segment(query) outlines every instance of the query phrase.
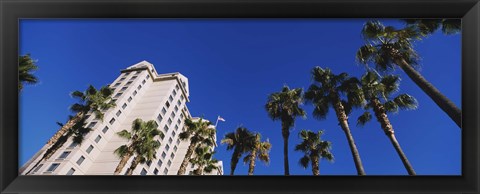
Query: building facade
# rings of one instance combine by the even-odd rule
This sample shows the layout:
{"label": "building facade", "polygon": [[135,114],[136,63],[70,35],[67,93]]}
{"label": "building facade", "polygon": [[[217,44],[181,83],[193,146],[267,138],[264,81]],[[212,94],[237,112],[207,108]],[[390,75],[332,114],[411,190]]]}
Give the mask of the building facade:
{"label": "building facade", "polygon": [[[139,164],[133,172],[133,175],[176,175],[190,142],[180,140],[179,135],[184,129],[184,118],[198,119],[192,117],[186,105],[189,100],[189,90],[188,79],[179,73],[158,74],[152,64],[146,61],[142,61],[121,71],[121,75],[109,86],[114,89],[113,98],[117,106],[104,112],[104,120],[100,121],[93,116],[87,115],[86,124],[93,130],[86,135],[81,145],[77,145],[70,139],[48,159],[40,163],[36,168],[31,170],[48,148],[47,144],[31,158],[20,170],[20,174],[24,175],[29,171],[28,175],[112,175],[121,159],[113,153],[116,148],[129,142],[115,134],[124,129],[130,130],[134,120],[139,118],[145,121],[155,120],[164,135],[156,139],[162,144],[156,153],[156,159],[144,164]],[[214,175],[223,173],[223,163],[219,161],[220,170],[209,173]],[[125,173],[134,157],[131,157],[120,174]],[[185,174],[191,174],[194,168],[190,163]]]}

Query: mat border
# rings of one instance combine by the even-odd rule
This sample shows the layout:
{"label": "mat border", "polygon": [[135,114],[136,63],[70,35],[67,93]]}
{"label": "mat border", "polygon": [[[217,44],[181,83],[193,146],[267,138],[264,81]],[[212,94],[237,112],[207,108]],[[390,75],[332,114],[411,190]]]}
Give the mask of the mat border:
{"label": "mat border", "polygon": [[[74,0],[0,0],[0,61],[0,193],[27,193],[75,192],[102,193],[111,192],[120,193],[124,192],[153,193],[282,193],[336,193],[340,192],[357,193],[365,192],[372,193],[423,193],[427,192],[444,193],[479,193],[479,157],[479,102],[480,32],[480,5],[478,0],[329,0],[272,1],[260,0],[255,1],[249,0],[144,0],[140,1],[128,0],[124,1],[114,0],[110,1]],[[328,176],[320,177],[298,176],[287,177],[279,176],[257,176],[253,177],[239,176],[230,177],[226,176],[219,177],[167,176],[152,177],[140,176],[74,176],[70,177],[58,176],[18,176],[18,106],[17,85],[18,21],[22,18],[165,18],[175,18],[406,18],[462,18],[463,25],[462,40],[462,105],[463,109],[462,154],[462,176],[423,176],[411,177],[389,176]],[[214,186],[204,187],[213,182]]]}

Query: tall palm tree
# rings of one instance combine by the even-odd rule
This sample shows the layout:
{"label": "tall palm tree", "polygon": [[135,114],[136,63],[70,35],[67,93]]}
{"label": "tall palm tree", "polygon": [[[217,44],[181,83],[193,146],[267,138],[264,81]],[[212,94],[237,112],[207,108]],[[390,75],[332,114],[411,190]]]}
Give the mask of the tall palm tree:
{"label": "tall palm tree", "polygon": [[133,171],[138,164],[155,158],[156,151],[160,145],[160,143],[154,139],[157,136],[164,135],[161,131],[157,129],[157,123],[153,120],[146,122],[141,119],[137,118],[132,123],[132,127],[130,131],[124,129],[116,134],[123,138],[128,140],[128,143],[117,148],[114,153],[121,158],[121,159],[114,172],[114,175],[118,175],[122,170],[125,166],[129,159],[135,154],[138,156],[132,162],[130,167],[125,174],[131,175]]}
{"label": "tall palm tree", "polygon": [[233,150],[233,151],[230,164],[231,168],[230,175],[234,175],[235,170],[238,163],[242,155],[243,154],[251,150],[250,142],[251,140],[254,136],[254,134],[244,127],[238,127],[235,132],[233,132],[227,133],[221,141],[222,144],[227,144],[227,150]]}
{"label": "tall palm tree", "polygon": [[[395,136],[393,127],[387,115],[388,112],[397,112],[399,108],[407,110],[417,108],[417,103],[415,98],[407,94],[401,94],[391,99],[389,97],[399,89],[399,77],[391,75],[380,78],[376,73],[369,71],[364,75],[362,76],[361,81],[363,93],[367,102],[365,109],[372,109],[385,134],[387,135],[402,161],[409,175],[415,175],[415,171],[407,158]],[[368,111],[358,118],[358,124],[363,125],[372,118]]]}
{"label": "tall palm tree", "polygon": [[408,26],[402,29],[396,29],[390,25],[386,27],[381,23],[377,21],[368,21],[362,30],[362,34],[367,44],[361,47],[357,52],[356,58],[360,63],[367,64],[373,62],[377,70],[385,71],[399,67],[429,96],[461,129],[461,110],[449,99],[445,96],[435,87],[422,76],[415,68],[417,64],[418,55],[414,49],[412,41],[421,39],[424,35],[414,26]]}
{"label": "tall palm tree", "polygon": [[312,167],[312,173],[317,176],[320,175],[319,165],[320,163],[320,159],[325,159],[329,161],[333,161],[333,154],[330,152],[331,148],[331,142],[327,141],[322,141],[321,136],[323,133],[323,131],[319,131],[316,133],[310,130],[303,130],[298,134],[302,140],[301,144],[296,144],[295,151],[300,151],[304,153],[304,155],[299,161],[300,165],[306,169],[310,163]]}
{"label": "tall palm tree", "polygon": [[[333,74],[329,68],[323,69],[320,67],[315,67],[312,71],[313,79],[313,83],[305,94],[305,99],[314,105],[313,115],[318,119],[325,119],[330,107],[334,108],[340,126],[343,130],[345,134],[350,147],[358,175],[365,175],[365,173],[361,159],[348,124],[348,117],[353,107],[360,106],[363,101],[360,87],[355,82],[355,78],[349,78],[348,74],[344,73],[337,75]],[[346,95],[348,100],[342,100],[340,95]]]}
{"label": "tall palm tree", "polygon": [[26,55],[19,56],[19,70],[19,82],[18,89],[20,92],[23,88],[25,83],[26,84],[34,84],[38,82],[38,78],[32,74],[32,71],[34,71],[38,69],[38,67],[35,63],[37,62],[32,59],[31,60],[30,54],[26,54]]}
{"label": "tall palm tree", "polygon": [[290,133],[289,129],[293,127],[295,122],[295,118],[300,116],[305,118],[306,113],[300,106],[303,100],[302,93],[302,89],[298,88],[290,90],[289,86],[284,86],[280,92],[273,93],[269,95],[265,108],[268,113],[269,117],[273,120],[279,120],[282,122],[282,126],[281,130],[284,143],[284,171],[285,175],[289,175],[288,146],[288,140]]}
{"label": "tall palm tree", "polygon": [[[50,158],[61,146],[55,145],[63,136],[67,135],[64,140],[68,139],[69,135],[68,131],[72,129],[75,125],[84,123],[86,113],[93,112],[96,118],[102,120],[104,115],[102,111],[104,111],[110,108],[115,107],[115,103],[113,102],[111,97],[113,92],[111,88],[104,86],[98,91],[94,86],[90,85],[85,92],[75,91],[71,93],[71,96],[79,100],[79,103],[75,103],[69,109],[77,115],[68,118],[70,119],[63,126],[62,124],[60,128],[45,145],[46,151],[42,158],[36,162],[36,163],[27,173],[27,174],[42,162]],[[59,144],[63,144],[64,142]]]}
{"label": "tall palm tree", "polygon": [[195,155],[194,157],[190,159],[190,162],[197,167],[193,172],[194,175],[204,175],[204,173],[210,173],[214,171],[212,170],[218,170],[221,168],[217,165],[218,161],[218,160],[213,158],[213,156],[215,152],[211,150],[210,146],[201,145],[196,148],[195,149]]}
{"label": "tall palm tree", "polygon": [[197,147],[201,144],[208,146],[216,146],[215,139],[216,130],[209,121],[204,121],[203,118],[198,119],[200,120],[194,121],[190,118],[186,118],[185,121],[186,130],[179,134],[179,138],[183,141],[190,141],[190,144],[188,148],[183,161],[176,175],[184,175],[189,162],[196,147]]}
{"label": "tall palm tree", "polygon": [[255,163],[256,159],[257,159],[267,164],[270,162],[269,152],[271,148],[271,144],[267,138],[267,140],[262,142],[260,133],[256,132],[254,136],[250,138],[250,142],[248,144],[250,148],[248,149],[250,153],[246,156],[244,158],[244,163],[245,163],[249,162],[249,166],[248,175],[253,175],[255,166]]}
{"label": "tall palm tree", "polygon": [[442,33],[447,34],[445,35],[457,34],[461,32],[461,19],[403,19],[403,21],[408,25],[406,26],[411,26],[417,29],[422,35],[426,36],[431,34],[435,32],[436,30],[441,29]]}

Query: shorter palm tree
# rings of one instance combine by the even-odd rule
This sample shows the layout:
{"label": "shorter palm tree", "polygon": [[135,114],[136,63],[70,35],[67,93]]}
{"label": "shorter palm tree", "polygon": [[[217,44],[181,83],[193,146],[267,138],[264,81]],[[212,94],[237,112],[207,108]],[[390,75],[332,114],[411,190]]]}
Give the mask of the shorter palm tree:
{"label": "shorter palm tree", "polygon": [[114,153],[121,158],[121,159],[114,172],[114,175],[118,175],[122,170],[125,166],[129,159],[135,154],[137,154],[136,159],[132,163],[126,174],[131,175],[137,164],[144,162],[148,160],[152,160],[155,156],[156,151],[161,144],[155,140],[155,137],[164,134],[156,128],[158,127],[154,120],[151,120],[145,123],[142,119],[136,118],[132,123],[132,127],[130,131],[124,129],[116,134],[121,137],[128,140],[128,144],[123,145],[117,148]]}
{"label": "shorter palm tree", "polygon": [[234,175],[235,170],[238,163],[242,155],[243,154],[249,151],[251,151],[252,147],[250,144],[251,144],[251,140],[254,139],[254,134],[244,127],[238,127],[235,132],[231,132],[226,134],[224,138],[221,141],[222,144],[227,144],[227,150],[233,150],[232,156],[231,159],[231,164],[230,162],[231,168],[230,175]]}
{"label": "shorter palm tree", "polygon": [[201,118],[195,121],[189,118],[186,118],[185,121],[186,130],[179,134],[179,138],[183,141],[190,141],[190,143],[183,160],[177,173],[177,175],[184,175],[189,162],[195,150],[199,145],[214,146],[216,145],[215,140],[216,130],[209,121],[205,121]]}
{"label": "shorter palm tree", "polygon": [[256,159],[257,159],[266,164],[270,162],[269,152],[271,148],[271,144],[268,139],[262,143],[261,138],[261,134],[257,132],[253,137],[251,137],[249,142],[248,143],[249,149],[247,149],[250,153],[246,156],[244,158],[244,163],[245,163],[249,162],[249,166],[248,175],[253,175],[255,166],[255,163]]}
{"label": "shorter palm tree", "polygon": [[[387,115],[390,112],[398,112],[398,109],[410,110],[411,109],[416,109],[417,105],[417,102],[415,98],[407,94],[401,94],[396,97],[391,99],[390,96],[397,91],[398,92],[400,77],[391,75],[380,78],[379,75],[369,70],[361,79],[362,90],[366,100],[368,103],[363,107],[367,110],[372,109],[385,134],[387,135],[402,161],[410,176],[411,175],[415,175],[415,172],[402,149],[395,136],[393,127]],[[371,119],[370,112],[367,111],[358,118],[358,125],[363,125]]]}
{"label": "shorter palm tree", "polygon": [[30,54],[26,54],[26,55],[19,56],[19,65],[18,69],[19,73],[19,82],[18,89],[20,92],[23,88],[25,83],[26,84],[35,84],[38,82],[38,78],[31,73],[39,68],[38,67],[35,63],[37,62],[32,59],[31,60]]}
{"label": "shorter palm tree", "polygon": [[332,162],[334,158],[332,153],[330,152],[331,148],[331,142],[327,141],[322,141],[321,138],[323,131],[319,131],[316,133],[310,130],[301,130],[299,135],[302,140],[301,144],[296,144],[295,151],[300,151],[304,153],[304,155],[299,161],[300,165],[306,169],[310,162],[312,169],[312,174],[318,176],[320,173],[319,167],[320,159],[325,159]]}
{"label": "shorter palm tree", "polygon": [[217,165],[218,161],[218,160],[213,158],[214,153],[215,153],[210,146],[201,145],[195,149],[195,155],[194,157],[190,159],[190,163],[196,166],[197,167],[193,172],[194,175],[204,175],[204,173],[210,173],[214,171],[212,170],[218,170],[221,168]]}

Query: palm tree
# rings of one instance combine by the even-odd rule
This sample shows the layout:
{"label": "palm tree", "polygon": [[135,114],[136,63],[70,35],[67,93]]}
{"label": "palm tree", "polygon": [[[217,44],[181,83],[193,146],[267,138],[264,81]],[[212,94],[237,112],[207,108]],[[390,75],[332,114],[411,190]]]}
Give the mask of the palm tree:
{"label": "palm tree", "polygon": [[38,82],[38,78],[32,74],[32,71],[34,71],[38,69],[38,67],[35,63],[37,62],[32,59],[31,60],[30,54],[26,54],[26,55],[19,56],[19,81],[18,90],[20,91],[22,90],[25,83],[28,84],[34,84]]}
{"label": "palm tree", "polygon": [[[399,90],[399,77],[391,75],[380,78],[376,73],[369,71],[364,75],[362,76],[361,81],[363,93],[367,102],[365,109],[372,109],[384,132],[390,140],[396,150],[410,176],[411,175],[415,175],[415,171],[409,162],[405,154],[401,148],[395,136],[393,127],[387,115],[387,112],[397,112],[399,108],[407,110],[417,108],[417,103],[415,98],[407,94],[401,94],[390,100],[390,95]],[[368,111],[358,118],[358,124],[363,125],[372,118]],[[385,101],[382,103],[382,99]]]}
{"label": "palm tree", "polygon": [[255,166],[255,162],[257,158],[258,159],[263,162],[267,164],[270,162],[269,152],[271,148],[271,145],[268,139],[266,141],[262,142],[260,133],[255,133],[255,135],[254,136],[250,138],[250,141],[247,145],[251,147],[248,149],[250,153],[245,157],[244,158],[244,163],[250,162],[249,163],[249,168],[248,175],[253,175]]}
{"label": "palm tree", "polygon": [[310,130],[303,130],[298,134],[302,140],[301,144],[296,144],[295,151],[300,151],[304,153],[304,155],[299,161],[300,165],[306,169],[311,162],[312,170],[312,174],[318,176],[320,173],[319,166],[321,158],[325,159],[329,161],[333,161],[333,156],[330,151],[331,147],[331,142],[327,141],[322,141],[321,138],[323,131],[319,131],[316,133]]}
{"label": "palm tree", "polygon": [[213,156],[215,152],[211,150],[211,146],[199,145],[195,150],[195,155],[194,157],[190,159],[191,164],[195,165],[197,167],[193,172],[194,175],[204,175],[204,172],[209,173],[210,173],[214,170],[218,170],[221,168],[217,165],[218,161],[218,160],[213,158]]}
{"label": "palm tree", "polygon": [[300,106],[303,100],[302,95],[302,89],[298,88],[290,90],[288,86],[284,86],[280,92],[273,93],[269,95],[265,108],[268,113],[269,117],[273,120],[279,120],[282,122],[282,126],[281,130],[284,143],[284,171],[285,175],[289,175],[288,146],[288,140],[290,133],[289,129],[293,127],[295,122],[295,118],[300,116],[302,117],[306,117],[306,113]]}
{"label": "palm tree", "polygon": [[391,26],[386,27],[378,21],[368,21],[362,30],[362,34],[367,44],[361,47],[357,52],[356,58],[360,63],[367,64],[373,62],[377,70],[385,71],[399,67],[429,96],[461,129],[461,110],[450,100],[429,82],[414,68],[417,64],[418,55],[415,50],[414,51],[412,41],[421,39],[423,37],[422,33],[414,26],[410,25],[403,29],[398,30]]}
{"label": "palm tree", "polygon": [[230,175],[234,175],[235,170],[239,160],[244,153],[248,152],[251,148],[250,143],[251,140],[254,136],[255,135],[246,128],[242,127],[238,127],[235,132],[233,132],[227,133],[221,141],[222,144],[227,144],[227,150],[233,150],[232,156],[231,159],[231,164],[230,162],[231,168]]}
{"label": "palm tree", "polygon": [[461,32],[461,19],[403,19],[403,21],[408,25],[406,26],[411,26],[415,28],[424,36],[426,36],[435,32],[436,30],[441,29],[442,32],[447,35],[456,34]]}
{"label": "palm tree", "polygon": [[[314,83],[309,88],[305,95],[306,100],[314,105],[313,115],[318,119],[325,119],[331,105],[336,113],[337,119],[347,138],[357,171],[357,175],[365,175],[365,173],[361,159],[349,127],[348,117],[353,107],[359,106],[363,102],[361,92],[360,86],[357,85],[354,78],[349,78],[348,74],[344,73],[337,75],[333,74],[330,69],[323,69],[320,67],[315,67],[312,71]],[[340,98],[343,93],[347,96],[347,101]]]}
{"label": "palm tree", "polygon": [[141,119],[137,118],[132,122],[132,126],[131,131],[125,130],[125,129],[117,133],[117,135],[123,138],[128,140],[128,144],[123,145],[117,148],[114,153],[121,158],[121,159],[114,172],[114,175],[118,175],[122,170],[125,166],[129,159],[136,153],[137,156],[132,162],[130,167],[125,174],[131,175],[136,166],[140,163],[144,163],[146,161],[152,160],[155,158],[156,150],[159,148],[160,144],[154,137],[164,135],[161,131],[157,129],[158,126],[154,120],[152,120],[145,122]]}
{"label": "palm tree", "polygon": [[179,134],[179,138],[183,141],[190,141],[190,144],[188,148],[183,161],[176,175],[184,175],[189,162],[196,147],[197,147],[201,144],[208,146],[214,146],[216,145],[214,136],[215,138],[216,130],[209,121],[204,121],[202,117],[201,119],[194,121],[188,117],[185,121],[186,130]]}

